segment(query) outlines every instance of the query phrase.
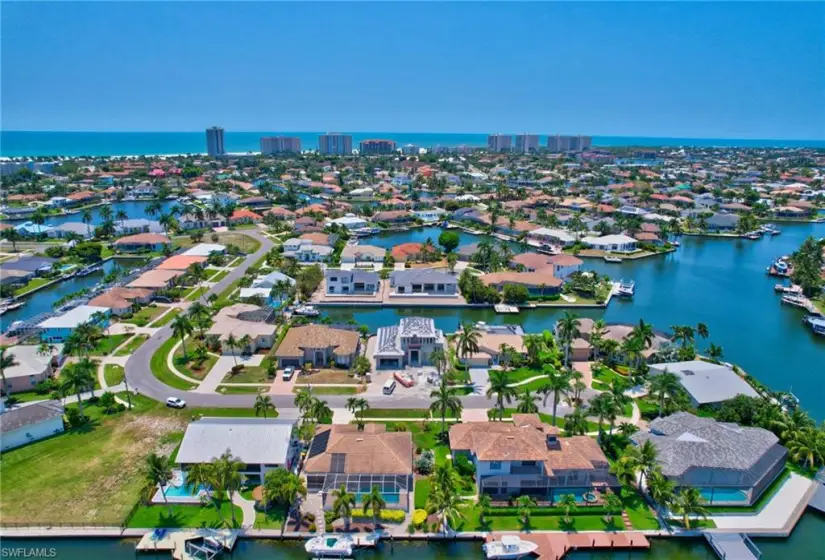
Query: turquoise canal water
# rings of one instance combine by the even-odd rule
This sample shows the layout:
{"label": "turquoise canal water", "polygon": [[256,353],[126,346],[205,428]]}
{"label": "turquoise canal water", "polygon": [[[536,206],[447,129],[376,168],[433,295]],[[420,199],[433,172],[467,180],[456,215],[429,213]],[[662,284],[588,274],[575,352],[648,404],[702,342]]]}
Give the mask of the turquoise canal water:
{"label": "turquoise canal water", "polygon": [[[710,341],[723,347],[725,359],[740,364],[744,369],[775,390],[792,390],[801,400],[803,406],[819,419],[825,418],[825,338],[815,336],[801,322],[804,314],[801,310],[783,305],[773,289],[778,280],[765,275],[766,267],[778,256],[791,254],[807,236],[825,237],[825,224],[779,224],[782,234],[756,241],[689,237],[681,237],[681,247],[673,254],[612,265],[599,259],[586,259],[584,268],[596,270],[615,279],[635,280],[638,286],[633,300],[614,299],[607,309],[578,310],[581,315],[595,318],[602,317],[609,322],[637,322],[641,318],[666,332],[672,325],[706,323],[711,331],[708,341],[698,340],[699,349],[706,349]],[[352,318],[374,329],[396,323],[400,317],[425,313],[434,318],[438,327],[453,332],[465,320],[521,324],[527,333],[549,329],[564,310],[536,309],[513,315],[498,315],[491,309],[445,309],[385,308],[327,309],[327,313],[338,322]],[[424,228],[361,240],[362,244],[378,244],[387,247],[410,241],[437,240],[439,228]],[[478,237],[462,233],[462,243],[478,242]]]}
{"label": "turquoise canal water", "polygon": [[[131,539],[27,539],[7,538],[0,541],[0,557],[11,558],[14,551],[40,549],[55,553],[38,556],[17,552],[17,557],[57,558],[61,560],[85,560],[92,558],[111,560],[130,560],[135,558],[168,559],[170,554],[135,554],[136,541]],[[825,517],[815,513],[806,513],[788,539],[755,539],[756,544],[763,553],[763,560],[783,560],[789,558],[804,560],[825,560],[825,549],[822,537],[825,532]],[[375,550],[358,551],[356,558],[367,560],[388,560],[395,558],[402,560],[413,558],[417,560],[478,559],[483,558],[481,543],[476,541],[445,543],[395,543],[392,547],[384,542]],[[571,553],[564,558],[571,560],[618,560],[626,558],[636,560],[709,560],[717,557],[702,539],[654,539],[649,551],[627,552]],[[297,541],[244,540],[239,540],[233,553],[222,557],[237,560],[305,560],[307,556],[302,543]]]}
{"label": "turquoise canal water", "polygon": [[[9,157],[38,156],[133,155],[206,153],[205,132],[120,132],[0,131],[0,156]],[[638,137],[593,136],[593,145],[603,147],[622,146],[674,147],[685,146],[708,147],[716,146],[753,147],[825,147],[825,140],[705,139]],[[385,138],[393,140],[400,146],[411,144],[421,147],[450,146],[468,145],[478,147],[487,146],[487,134],[465,133],[353,132],[353,148],[357,149],[359,141],[368,138]],[[315,150],[317,146],[319,132],[246,132],[226,131],[225,136],[226,150],[231,153],[260,151],[260,137],[278,135],[299,136],[304,150]],[[546,146],[546,136],[540,136],[540,145]]]}
{"label": "turquoise canal water", "polygon": [[[146,213],[146,208],[153,202],[145,201],[124,201],[105,205],[112,209],[114,217],[120,210],[125,211],[129,219],[136,219],[140,218],[144,219],[157,220],[158,215],[151,216]],[[66,215],[49,216],[43,224],[54,227],[71,222],[78,223],[82,223],[82,213]],[[92,215],[91,227],[99,226],[104,221],[99,212],[103,205],[90,208]],[[160,201],[163,213],[167,213],[178,204],[172,200]],[[4,220],[4,222],[16,225],[31,219],[29,217],[15,220]]]}

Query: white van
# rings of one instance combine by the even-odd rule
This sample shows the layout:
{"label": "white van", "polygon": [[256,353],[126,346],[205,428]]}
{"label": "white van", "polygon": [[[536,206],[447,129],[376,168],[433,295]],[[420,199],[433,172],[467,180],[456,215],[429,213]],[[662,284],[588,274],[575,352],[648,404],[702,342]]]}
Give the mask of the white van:
{"label": "white van", "polygon": [[388,395],[392,394],[396,387],[397,382],[393,379],[389,379],[391,380],[386,381],[384,385],[383,386],[383,393],[387,395]]}

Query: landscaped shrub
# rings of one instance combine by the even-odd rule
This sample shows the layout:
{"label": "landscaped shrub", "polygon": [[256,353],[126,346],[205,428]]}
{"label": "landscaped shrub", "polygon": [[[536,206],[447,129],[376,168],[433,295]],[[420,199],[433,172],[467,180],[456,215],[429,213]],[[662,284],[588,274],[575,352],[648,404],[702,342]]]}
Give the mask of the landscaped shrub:
{"label": "landscaped shrub", "polygon": [[433,472],[435,464],[435,458],[433,450],[425,450],[416,460],[414,466],[417,472],[423,475],[428,475]]}
{"label": "landscaped shrub", "polygon": [[72,428],[80,426],[88,422],[88,417],[80,413],[79,409],[73,408],[69,408],[65,410],[66,418],[66,422],[69,428]]}
{"label": "landscaped shrub", "polygon": [[48,378],[38,383],[35,387],[35,392],[39,395],[44,395],[59,388],[59,385],[56,380],[52,378]]}
{"label": "landscaped shrub", "polygon": [[[399,523],[403,522],[406,516],[405,512],[401,510],[380,510],[379,521],[391,523]],[[372,521],[372,509],[367,509],[365,513],[362,508],[353,511],[353,519],[360,521]]]}
{"label": "landscaped shrub", "polygon": [[454,457],[453,463],[456,469],[460,475],[466,477],[473,476],[475,472],[475,469],[472,463],[467,456],[463,455],[458,455]]}
{"label": "landscaped shrub", "polygon": [[308,527],[308,531],[312,533],[316,532],[317,530],[316,524],[314,523],[310,523]]}
{"label": "landscaped shrub", "polygon": [[426,522],[428,515],[427,511],[423,509],[416,509],[413,514],[412,525],[415,527],[420,527]]}

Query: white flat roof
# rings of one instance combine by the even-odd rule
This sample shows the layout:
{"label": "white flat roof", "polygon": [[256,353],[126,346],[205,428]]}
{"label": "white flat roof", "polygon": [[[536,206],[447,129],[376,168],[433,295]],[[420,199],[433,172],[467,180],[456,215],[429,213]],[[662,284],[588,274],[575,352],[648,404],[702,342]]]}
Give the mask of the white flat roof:
{"label": "white flat roof", "polygon": [[225,246],[218,244],[201,243],[194,246],[181,254],[188,256],[199,256],[208,257],[213,251],[222,252],[226,250]]}
{"label": "white flat roof", "polygon": [[279,419],[247,418],[218,418],[208,417],[189,424],[180,447],[177,457],[177,463],[188,464],[209,462],[228,450],[244,464],[271,464],[282,465],[286,463],[291,445],[294,421]]}
{"label": "white flat roof", "polygon": [[38,325],[42,328],[75,328],[81,324],[89,322],[92,316],[96,313],[100,312],[108,315],[109,308],[96,306],[82,305],[68,311],[62,315],[48,319]]}

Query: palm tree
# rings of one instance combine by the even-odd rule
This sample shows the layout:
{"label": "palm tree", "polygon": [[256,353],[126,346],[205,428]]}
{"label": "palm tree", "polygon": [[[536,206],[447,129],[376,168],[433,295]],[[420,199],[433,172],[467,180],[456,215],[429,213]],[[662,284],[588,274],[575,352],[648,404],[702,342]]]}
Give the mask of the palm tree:
{"label": "palm tree", "polygon": [[363,412],[371,407],[365,398],[355,397],[349,397],[346,402],[346,408],[355,415],[355,417],[358,422],[359,427],[363,428]]}
{"label": "palm tree", "polygon": [[125,220],[128,219],[128,215],[124,210],[121,210],[117,211],[115,216],[117,220],[121,221],[121,228],[123,229],[125,225]]}
{"label": "palm tree", "polygon": [[1,235],[8,241],[12,244],[14,253],[18,251],[17,250],[16,243],[22,239],[20,232],[13,228],[7,230]]}
{"label": "palm tree", "polygon": [[529,526],[531,507],[536,507],[537,505],[535,499],[528,495],[522,495],[517,499],[516,504],[518,508],[518,512],[522,519],[522,522],[525,528]]}
{"label": "palm tree", "polygon": [[799,430],[794,434],[788,443],[789,453],[792,459],[797,462],[802,464],[810,469],[814,469],[815,464],[825,462],[825,431],[812,427],[807,427]]}
{"label": "palm tree", "polygon": [[572,494],[564,494],[559,501],[557,505],[564,509],[564,521],[567,525],[571,524],[572,520],[571,515],[570,517],[571,512],[576,510],[578,504],[574,495]]}
{"label": "palm tree", "polygon": [[529,388],[525,388],[519,395],[517,398],[517,403],[516,410],[520,413],[538,413],[539,409],[537,403],[540,398],[539,394],[535,396]]}
{"label": "palm tree", "polygon": [[591,329],[589,342],[594,351],[594,359],[598,360],[599,352],[606,330],[606,322],[602,319],[597,319],[594,323]]}
{"label": "palm tree", "polygon": [[478,499],[477,504],[479,511],[479,521],[482,526],[486,524],[484,517],[489,509],[492,507],[492,499],[490,495],[486,493],[481,493]]}
{"label": "palm tree", "polygon": [[657,464],[657,450],[654,444],[649,440],[645,440],[641,446],[628,446],[623,455],[622,459],[629,461],[633,466],[637,470],[641,473],[641,478],[640,482],[646,480],[649,475]]}
{"label": "palm tree", "polygon": [[237,358],[234,351],[235,349],[239,348],[239,343],[238,339],[233,335],[235,334],[230,333],[224,342],[224,344],[232,355],[233,357],[234,365],[237,366]]}
{"label": "palm tree", "polygon": [[171,325],[171,329],[173,334],[181,339],[182,348],[184,360],[188,359],[185,344],[185,338],[193,333],[194,331],[193,325],[186,315],[181,314],[176,316]]}
{"label": "palm tree", "polygon": [[244,334],[238,341],[238,346],[242,349],[242,353],[248,351],[251,353],[252,349],[251,347],[253,343],[252,337],[248,334]]}
{"label": "palm tree", "polygon": [[543,339],[541,335],[535,334],[529,334],[523,336],[523,343],[527,354],[528,360],[532,366],[536,367],[539,363],[540,355],[543,349]]}
{"label": "palm tree", "polygon": [[186,483],[190,493],[196,492],[199,488],[203,487],[206,494],[207,498],[215,508],[222,524],[225,523],[221,510],[221,506],[220,501],[213,498],[213,488],[215,484],[216,473],[213,463],[195,463],[190,466],[186,473]]}
{"label": "palm tree", "polygon": [[333,490],[332,496],[333,494],[334,501],[332,510],[335,517],[343,517],[345,533],[349,531],[350,522],[352,511],[356,501],[355,496],[347,491],[346,485],[342,484],[339,489]]}
{"label": "palm tree", "polygon": [[0,348],[0,377],[2,377],[2,392],[4,395],[8,395],[7,387],[7,383],[5,375],[5,370],[19,365],[19,363],[13,354],[7,352],[7,348]]}
{"label": "palm tree", "polygon": [[649,348],[652,346],[655,336],[652,325],[646,322],[641,318],[638,325],[633,328],[630,336],[636,338],[641,341],[644,348]]}
{"label": "palm tree", "polygon": [[382,495],[379,485],[373,485],[370,492],[362,496],[363,511],[365,514],[368,510],[372,509],[373,525],[373,530],[377,530],[377,521],[380,516],[381,511],[385,508],[386,502]]}
{"label": "palm tree", "polygon": [[315,398],[309,413],[312,418],[317,421],[320,422],[325,419],[332,417],[333,413],[327,402],[321,399]]}
{"label": "palm tree", "polygon": [[172,517],[172,510],[166,496],[166,487],[173,476],[169,458],[165,456],[158,455],[152,452],[146,457],[145,468],[145,478],[148,483],[159,487],[164,501],[168,509],[169,516]]}
{"label": "palm tree", "polygon": [[807,428],[811,428],[815,426],[813,420],[809,417],[807,413],[799,409],[795,409],[789,414],[784,414],[779,419],[772,422],[770,427],[773,432],[778,433],[781,440],[786,443],[793,439],[796,434],[800,431]]}
{"label": "palm tree", "polygon": [[570,413],[565,416],[565,432],[569,435],[585,435],[588,430],[588,426],[586,408],[582,406],[578,406]]}
{"label": "palm tree", "polygon": [[557,327],[560,341],[564,344],[565,354],[564,366],[568,367],[572,341],[576,338],[580,336],[580,328],[581,324],[578,316],[569,312],[565,312],[563,317],[560,319]]}
{"label": "palm tree", "polygon": [[431,392],[430,396],[431,402],[430,409],[431,413],[441,415],[441,433],[442,439],[446,431],[446,416],[448,411],[452,413],[454,417],[460,416],[463,408],[461,400],[457,395],[456,389],[450,387],[447,383],[446,378],[442,378],[437,389]]}
{"label": "palm tree", "polygon": [[668,372],[666,368],[662,373],[653,377],[649,385],[649,390],[652,395],[658,396],[659,402],[659,418],[663,415],[666,397],[672,398],[681,388],[680,378],[675,374]]}
{"label": "palm tree", "polygon": [[282,468],[277,468],[267,472],[264,478],[263,491],[265,506],[266,509],[272,501],[278,501],[285,505],[286,513],[288,513],[291,506],[295,503],[299,496],[306,497],[307,491],[304,481],[300,476]]}
{"label": "palm tree", "polygon": [[608,490],[603,500],[606,513],[605,520],[608,525],[612,525],[614,514],[622,510],[624,505],[622,499],[612,491]]}
{"label": "palm tree", "polygon": [[548,406],[546,402],[551,393],[553,397],[552,425],[555,426],[556,422],[557,407],[559,402],[562,397],[567,395],[570,389],[570,374],[559,372],[552,368],[547,368],[547,383],[541,390],[544,394],[544,407]]}
{"label": "palm tree", "polygon": [[636,483],[637,477],[637,464],[631,458],[625,457],[621,457],[618,461],[614,462],[610,469],[611,472],[623,486],[631,486]]}
{"label": "palm tree", "polygon": [[312,394],[311,388],[307,387],[299,390],[296,394],[294,401],[295,406],[299,409],[301,416],[305,416],[313,405],[315,398]]}
{"label": "palm tree", "polygon": [[[625,394],[627,387],[626,382],[620,378],[614,378],[610,384],[608,392],[611,396],[616,404],[617,412],[620,414],[624,412],[624,407],[633,400]],[[615,420],[614,416],[610,429],[610,435],[612,435]]]}
{"label": "palm tree", "polygon": [[682,347],[685,348],[694,342],[695,335],[695,331],[693,327],[688,325],[681,326],[675,325],[670,328],[673,330],[673,341],[681,341]]}
{"label": "palm tree", "polygon": [[82,212],[82,216],[81,218],[82,222],[86,224],[87,228],[87,237],[91,238],[92,237],[90,225],[93,219],[91,211],[87,209]]}
{"label": "palm tree", "polygon": [[716,363],[720,362],[723,356],[723,351],[722,347],[711,343],[709,347],[707,352],[709,357]]}
{"label": "palm tree", "polygon": [[650,472],[647,478],[646,486],[651,498],[662,507],[669,507],[675,497],[674,488],[674,483],[663,474],[660,468],[656,468]]}
{"label": "palm tree", "polygon": [[473,354],[479,351],[479,346],[480,334],[473,324],[467,321],[462,327],[457,339],[457,349],[460,358],[464,359],[468,355]]}
{"label": "palm tree", "polygon": [[603,433],[603,423],[604,419],[611,416],[614,412],[616,408],[616,404],[611,395],[605,393],[601,393],[589,401],[591,414],[598,418],[598,435],[600,441]]}
{"label": "palm tree", "polygon": [[447,363],[447,357],[443,349],[439,348],[430,353],[429,359],[431,363],[435,366],[440,377],[445,370]]}
{"label": "palm tree", "polygon": [[204,336],[205,330],[208,325],[208,321],[211,315],[210,311],[207,306],[199,301],[195,301],[190,306],[187,313],[192,319],[194,323],[199,329],[201,338]]}
{"label": "palm tree", "polygon": [[255,416],[258,416],[261,412],[266,420],[267,417],[267,413],[270,409],[274,411],[276,410],[273,404],[271,397],[267,395],[261,395],[259,394],[256,398],[254,405]]}
{"label": "palm tree", "polygon": [[509,381],[505,373],[501,371],[492,371],[490,374],[490,384],[486,393],[486,398],[491,399],[495,394],[496,398],[496,408],[499,413],[499,420],[503,419],[505,407],[505,402],[510,403],[517,393],[515,388],[509,385]]}
{"label": "palm tree", "polygon": [[[227,494],[227,499],[231,502],[233,495],[241,488],[242,478],[240,472],[245,468],[245,464],[236,458],[227,450],[221,456],[214,460],[214,465],[216,476],[216,487]],[[236,521],[235,508],[232,506],[232,525],[236,527]]]}
{"label": "palm tree", "polygon": [[698,489],[691,487],[683,487],[676,496],[672,504],[674,511],[682,515],[683,519],[684,528],[690,530],[690,515],[696,515],[706,519],[709,511],[702,505],[704,501]]}
{"label": "palm tree", "polygon": [[77,397],[79,413],[83,416],[83,406],[81,396],[83,392],[90,390],[94,388],[94,379],[92,373],[88,367],[80,367],[79,363],[64,368],[60,375],[61,381],[61,387],[64,393],[74,393]]}
{"label": "palm tree", "polygon": [[462,518],[463,514],[460,508],[461,504],[461,499],[455,492],[455,490],[440,484],[434,484],[431,491],[427,504],[427,509],[439,512],[440,524],[446,533],[450,528],[450,521],[457,518]]}
{"label": "palm tree", "polygon": [[709,330],[706,324],[701,322],[699,322],[696,327],[696,332],[701,338],[706,339],[708,338],[709,334]]}

